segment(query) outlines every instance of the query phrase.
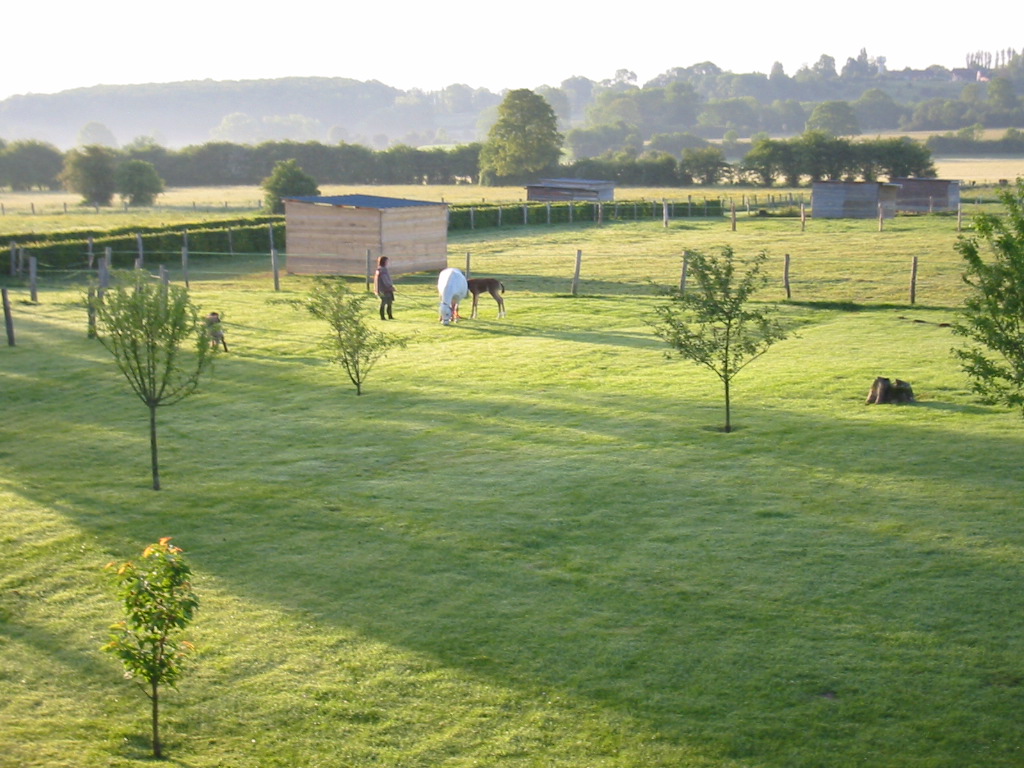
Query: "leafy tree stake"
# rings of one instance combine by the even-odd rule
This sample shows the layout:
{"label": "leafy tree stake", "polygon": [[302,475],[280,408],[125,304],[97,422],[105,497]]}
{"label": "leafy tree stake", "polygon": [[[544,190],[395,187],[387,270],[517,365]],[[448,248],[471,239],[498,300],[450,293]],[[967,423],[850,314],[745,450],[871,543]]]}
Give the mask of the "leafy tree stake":
{"label": "leafy tree stake", "polygon": [[[1018,177],[1014,188],[999,191],[999,197],[1006,209],[1006,215],[982,214],[974,218],[976,237],[960,237],[954,247],[966,263],[963,280],[970,288],[959,319],[953,325],[954,334],[967,338],[969,345],[952,351],[970,378],[973,390],[993,402],[1020,409],[1024,417],[1024,179]],[[983,254],[980,240],[988,246]]]}
{"label": "leafy tree stake", "polygon": [[391,349],[405,347],[406,340],[372,330],[368,324],[365,303],[372,295],[353,293],[342,280],[318,277],[314,280],[314,286],[303,305],[313,316],[327,322],[331,330],[323,342],[331,360],[341,366],[356,387],[357,395],[362,395],[362,385],[374,364]]}
{"label": "leafy tree stake", "polygon": [[786,331],[769,310],[751,308],[750,297],[767,282],[760,268],[768,257],[764,252],[758,253],[742,276],[736,274],[737,263],[731,248],[724,247],[720,255],[689,251],[689,273],[698,285],[681,293],[678,289],[672,291],[673,303],[655,308],[659,320],[652,324],[656,335],[670,345],[676,354],[714,372],[723,383],[725,404],[725,432],[731,432],[731,381],[744,367],[763,354],[774,343],[786,337]]}
{"label": "leafy tree stake", "polygon": [[151,701],[152,741],[153,757],[163,757],[159,731],[159,695],[161,685],[174,686],[184,669],[185,659],[194,647],[178,637],[191,619],[200,604],[191,584],[191,570],[180,549],[166,537],[146,547],[138,564],[131,562],[107,564],[107,570],[112,571],[123,605],[125,618],[111,626],[111,640],[101,648],[121,660],[127,679],[139,678],[144,681],[143,690]]}
{"label": "leafy tree stake", "polygon": [[215,353],[205,324],[192,304],[185,288],[152,283],[148,274],[140,270],[126,278],[120,277],[120,284],[100,295],[91,296],[88,300],[96,319],[97,338],[113,356],[118,367],[135,393],[149,410],[152,478],[154,490],[161,490],[157,443],[157,408],[178,403],[198,390],[200,376],[209,366]]}

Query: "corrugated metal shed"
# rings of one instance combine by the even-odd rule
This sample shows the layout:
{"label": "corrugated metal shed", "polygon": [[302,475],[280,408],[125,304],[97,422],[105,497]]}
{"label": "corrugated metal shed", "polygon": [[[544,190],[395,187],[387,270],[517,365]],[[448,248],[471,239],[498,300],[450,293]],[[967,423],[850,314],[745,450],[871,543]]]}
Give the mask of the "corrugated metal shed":
{"label": "corrugated metal shed", "polygon": [[615,181],[567,178],[565,179],[541,179],[537,183],[526,186],[527,192],[527,199],[531,201],[610,201],[614,199]]}
{"label": "corrugated metal shed", "polygon": [[368,275],[380,255],[389,256],[389,267],[392,275],[442,269],[447,266],[447,235],[448,215],[447,204],[434,202],[356,194],[337,196],[304,196],[284,199],[286,228],[286,266],[288,271],[297,274]]}
{"label": "corrugated metal shed", "polygon": [[881,212],[883,218],[893,218],[896,213],[896,204],[899,188],[897,184],[878,182],[856,182],[823,181],[812,183],[812,215],[816,218],[878,218]]}
{"label": "corrugated metal shed", "polygon": [[892,178],[891,182],[900,186],[897,202],[897,210],[905,212],[927,213],[932,212],[955,212],[960,206],[960,181],[953,180],[908,177],[910,178]]}

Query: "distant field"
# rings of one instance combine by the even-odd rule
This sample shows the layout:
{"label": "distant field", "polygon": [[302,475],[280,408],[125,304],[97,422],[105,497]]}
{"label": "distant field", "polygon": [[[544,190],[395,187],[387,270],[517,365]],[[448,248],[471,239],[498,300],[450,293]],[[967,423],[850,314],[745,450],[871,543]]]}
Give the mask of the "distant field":
{"label": "distant field", "polygon": [[[82,228],[105,228],[213,220],[261,211],[262,191],[253,186],[171,188],[161,196],[154,208],[127,210],[120,204],[98,210],[80,205],[80,195],[68,192],[0,193],[0,237],[27,232],[43,232]],[[326,195],[364,193],[461,204],[478,203],[511,203],[525,201],[524,187],[487,187],[465,184],[432,186],[416,185],[322,185],[321,192]],[[940,178],[960,179],[964,184],[964,198],[970,199],[973,188],[997,185],[1001,179],[1011,180],[1024,175],[1024,158],[942,158],[935,162]],[[790,195],[810,202],[810,188],[760,188],[731,186],[711,187],[694,186],[688,188],[620,187],[615,191],[618,200],[661,199],[677,200],[731,197],[740,202],[745,196]]]}

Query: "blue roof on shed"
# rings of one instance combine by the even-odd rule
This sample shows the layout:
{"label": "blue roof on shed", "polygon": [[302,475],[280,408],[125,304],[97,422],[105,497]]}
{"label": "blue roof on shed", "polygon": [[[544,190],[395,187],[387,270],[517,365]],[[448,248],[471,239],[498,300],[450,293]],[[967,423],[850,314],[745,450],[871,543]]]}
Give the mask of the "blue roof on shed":
{"label": "blue roof on shed", "polygon": [[288,197],[284,200],[328,205],[378,209],[389,208],[447,205],[444,203],[412,200],[369,195],[355,194],[351,195],[329,196],[308,196]]}

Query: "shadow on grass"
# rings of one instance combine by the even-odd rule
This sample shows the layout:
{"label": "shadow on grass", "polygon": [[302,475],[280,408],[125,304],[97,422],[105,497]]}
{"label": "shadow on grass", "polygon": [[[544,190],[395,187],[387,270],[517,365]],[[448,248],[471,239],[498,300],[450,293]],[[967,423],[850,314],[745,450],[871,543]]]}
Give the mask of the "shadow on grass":
{"label": "shadow on grass", "polygon": [[[427,655],[441,663],[521,691],[556,690],[635,717],[666,739],[760,765],[791,768],[793,744],[805,743],[808,721],[818,722],[816,737],[851,761],[897,763],[907,755],[939,761],[950,744],[938,737],[954,729],[968,745],[982,732],[988,749],[1014,750],[1016,709],[962,708],[961,700],[985,698],[974,684],[980,668],[1006,653],[1004,639],[1021,629],[1019,561],[1004,552],[1020,548],[1019,536],[961,504],[965,497],[994,498],[989,476],[1017,468],[1024,454],[1019,440],[963,434],[950,427],[907,423],[895,408],[886,423],[823,418],[796,411],[745,409],[734,433],[715,440],[721,409],[660,395],[556,387],[537,397],[522,392],[482,393],[470,385],[432,391],[392,383],[364,402],[307,381],[297,397],[295,370],[254,357],[235,359],[221,393],[211,392],[205,419],[176,427],[204,446],[169,449],[164,495],[111,515],[103,489],[39,467],[19,464],[25,494],[61,510],[113,552],[131,551],[159,531],[173,531],[197,565],[247,600]],[[123,445],[100,443],[90,448],[97,466],[146,469]],[[598,336],[524,326],[520,333],[578,341]],[[641,347],[639,338],[611,335],[604,343]],[[1015,495],[1011,486],[986,507],[992,510]]]}

